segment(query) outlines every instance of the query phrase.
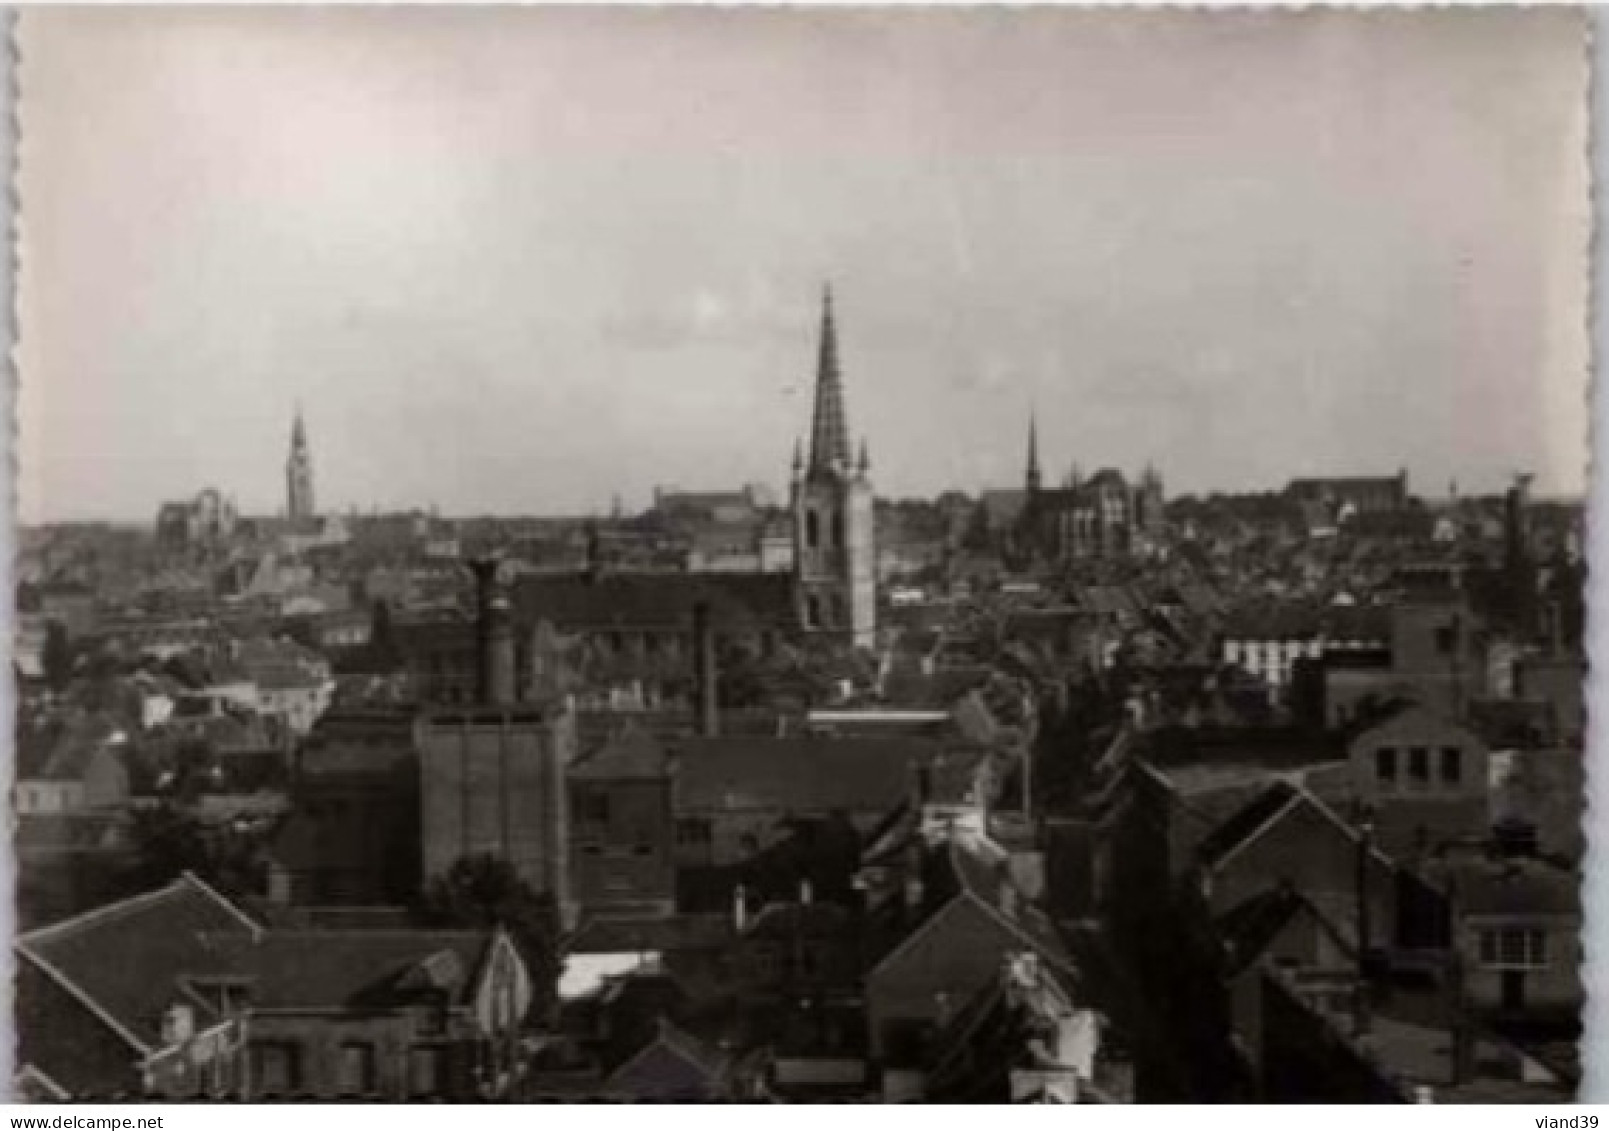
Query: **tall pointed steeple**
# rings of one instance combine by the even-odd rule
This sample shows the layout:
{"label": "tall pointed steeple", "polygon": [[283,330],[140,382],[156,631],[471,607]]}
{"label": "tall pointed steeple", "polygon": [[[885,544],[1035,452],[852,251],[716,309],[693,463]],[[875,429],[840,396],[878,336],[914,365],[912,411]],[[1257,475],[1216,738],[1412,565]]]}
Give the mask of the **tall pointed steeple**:
{"label": "tall pointed steeple", "polygon": [[301,407],[298,402],[293,422],[289,455],[286,466],[287,488],[287,515],[294,520],[310,518],[315,514],[311,457],[306,435]]}
{"label": "tall pointed steeple", "polygon": [[808,633],[820,633],[860,648],[873,648],[877,641],[877,603],[875,495],[871,480],[868,445],[862,440],[857,466],[847,420],[830,288],[823,295],[818,365],[808,453],[801,468],[800,451],[796,449],[792,483],[794,600],[799,625]]}
{"label": "tall pointed steeple", "polygon": [[831,292],[829,287],[824,290],[819,353],[812,426],[809,467],[812,472],[832,470],[848,470],[851,462],[851,451],[839,362]]}
{"label": "tall pointed steeple", "polygon": [[1036,494],[1040,491],[1042,480],[1038,454],[1036,412],[1031,412],[1028,439],[1026,475],[1026,488],[1029,494]]}

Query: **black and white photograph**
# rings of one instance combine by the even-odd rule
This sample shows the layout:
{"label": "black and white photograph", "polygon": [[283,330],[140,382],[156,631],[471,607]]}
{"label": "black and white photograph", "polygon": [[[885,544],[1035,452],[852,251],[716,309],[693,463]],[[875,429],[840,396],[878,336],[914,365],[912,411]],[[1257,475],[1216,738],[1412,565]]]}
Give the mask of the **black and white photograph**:
{"label": "black and white photograph", "polygon": [[11,1101],[21,1104],[1521,1104],[1537,1110],[1582,1099],[1588,757],[1586,608],[1592,281],[1591,18],[1577,7],[1227,10],[1024,7],[133,6],[25,8],[15,18],[12,664]]}

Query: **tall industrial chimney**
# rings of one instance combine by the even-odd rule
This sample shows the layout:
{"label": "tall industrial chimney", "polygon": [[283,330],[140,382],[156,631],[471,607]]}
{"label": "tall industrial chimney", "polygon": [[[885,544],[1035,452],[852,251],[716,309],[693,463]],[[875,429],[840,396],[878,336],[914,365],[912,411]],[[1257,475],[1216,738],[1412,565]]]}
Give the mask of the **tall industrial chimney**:
{"label": "tall industrial chimney", "polygon": [[476,583],[475,643],[476,662],[476,701],[483,705],[507,706],[515,702],[514,642],[509,605],[506,596],[501,590],[497,577],[498,563],[493,557],[475,559],[470,564]]}
{"label": "tall industrial chimney", "polygon": [[718,732],[718,715],[717,692],[718,675],[715,652],[715,642],[710,608],[707,602],[700,601],[693,608],[693,622],[696,704],[695,709],[696,731],[702,737],[715,737]]}

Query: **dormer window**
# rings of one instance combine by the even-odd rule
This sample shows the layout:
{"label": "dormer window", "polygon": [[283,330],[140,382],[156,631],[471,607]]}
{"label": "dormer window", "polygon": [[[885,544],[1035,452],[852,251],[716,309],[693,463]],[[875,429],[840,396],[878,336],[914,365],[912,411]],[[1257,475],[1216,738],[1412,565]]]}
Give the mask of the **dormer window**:
{"label": "dormer window", "polygon": [[236,978],[192,980],[189,988],[211,1008],[223,1016],[244,1011],[250,1003],[250,987],[247,981]]}

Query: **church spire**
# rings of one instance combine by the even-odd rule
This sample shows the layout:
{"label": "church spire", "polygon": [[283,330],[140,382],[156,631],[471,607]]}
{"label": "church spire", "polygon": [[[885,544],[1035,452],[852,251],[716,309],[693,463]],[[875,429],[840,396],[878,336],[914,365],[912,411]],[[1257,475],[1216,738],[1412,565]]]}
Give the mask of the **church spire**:
{"label": "church spire", "polygon": [[1036,412],[1031,412],[1028,438],[1026,476],[1026,488],[1029,494],[1037,494],[1041,487],[1042,480],[1038,454]]}
{"label": "church spire", "polygon": [[286,466],[287,488],[287,515],[294,520],[309,518],[315,514],[311,457],[307,440],[301,406],[298,402],[293,422],[289,455]]}
{"label": "church spire", "polygon": [[820,342],[810,449],[810,470],[817,471],[840,469],[847,470],[851,460],[850,443],[839,362],[831,292],[829,287],[824,290]]}

